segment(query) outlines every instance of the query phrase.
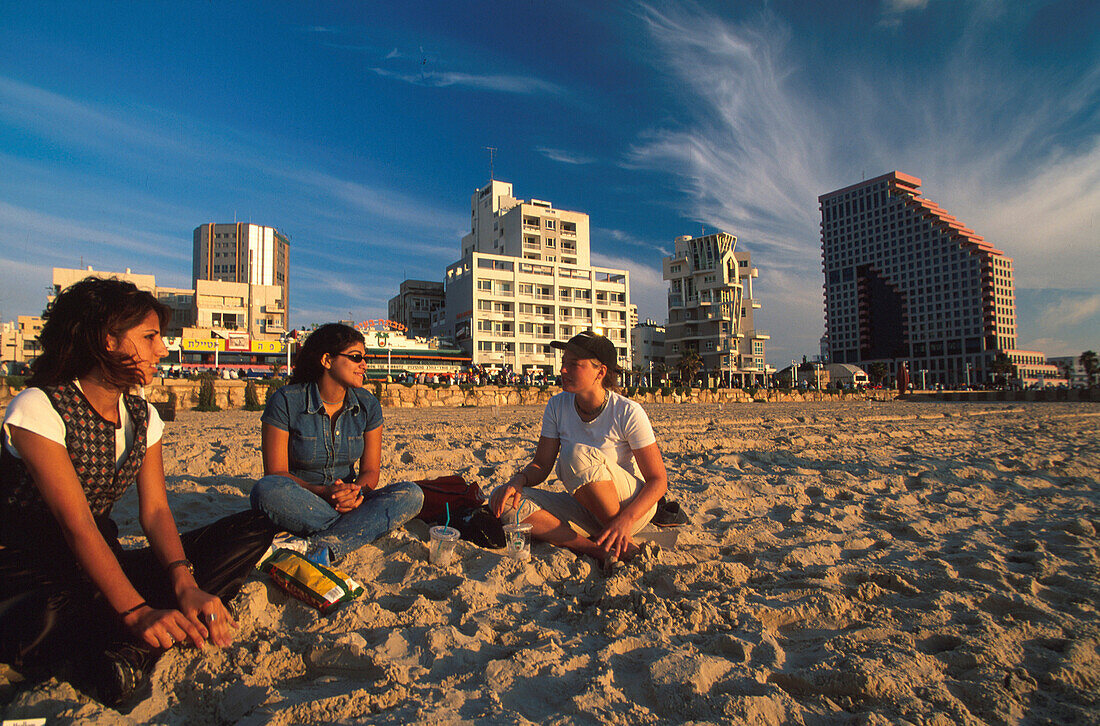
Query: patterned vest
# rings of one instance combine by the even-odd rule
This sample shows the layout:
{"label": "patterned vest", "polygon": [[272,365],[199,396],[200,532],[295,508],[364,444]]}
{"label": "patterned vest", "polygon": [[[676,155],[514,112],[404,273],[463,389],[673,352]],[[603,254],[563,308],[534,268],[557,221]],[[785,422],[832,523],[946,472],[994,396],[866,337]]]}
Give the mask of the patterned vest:
{"label": "patterned vest", "polygon": [[[47,386],[42,388],[65,424],[66,448],[93,515],[98,521],[108,516],[114,504],[136,479],[146,453],[149,416],[147,402],[138,395],[124,394],[123,400],[134,428],[134,439],[129,453],[119,469],[115,469],[115,425],[101,418],[74,383],[62,386]],[[39,529],[47,524],[44,517],[52,522],[53,518],[21,459],[14,456],[4,447],[0,448],[0,543],[26,547],[30,528]]]}

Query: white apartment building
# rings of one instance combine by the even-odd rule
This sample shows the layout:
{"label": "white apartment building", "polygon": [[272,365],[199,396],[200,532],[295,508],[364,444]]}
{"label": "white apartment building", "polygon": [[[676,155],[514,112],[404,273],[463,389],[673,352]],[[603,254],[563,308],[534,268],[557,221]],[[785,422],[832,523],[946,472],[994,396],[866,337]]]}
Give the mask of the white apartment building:
{"label": "white apartment building", "polygon": [[737,238],[731,234],[720,232],[696,238],[686,235],[676,238],[673,255],[663,258],[663,277],[669,284],[665,355],[667,364],[672,368],[689,351],[695,351],[702,359],[705,372],[719,375],[730,384],[746,385],[754,380],[762,381],[766,371],[764,342],[771,338],[768,332],[754,327],[754,311],[762,306],[754,296],[752,282],[760,273],[752,266],[750,252],[736,250]]}
{"label": "white apartment building", "polygon": [[444,278],[446,305],[433,319],[433,334],[453,339],[471,355],[473,364],[495,369],[511,366],[518,374],[538,368],[550,374],[558,370],[561,353],[547,344],[590,328],[610,338],[618,349],[620,366],[630,369],[629,330],[629,273],[624,270],[590,266],[589,215],[555,208],[548,201],[515,199],[511,184],[494,180],[471,196],[471,232],[461,240],[462,258],[448,267]]}

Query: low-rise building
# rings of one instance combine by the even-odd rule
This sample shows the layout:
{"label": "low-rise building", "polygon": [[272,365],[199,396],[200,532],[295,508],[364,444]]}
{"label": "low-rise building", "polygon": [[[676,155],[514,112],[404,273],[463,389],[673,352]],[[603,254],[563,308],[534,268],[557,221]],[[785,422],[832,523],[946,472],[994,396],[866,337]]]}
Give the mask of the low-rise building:
{"label": "low-rise building", "polygon": [[41,351],[38,337],[42,329],[44,321],[40,316],[19,315],[16,320],[3,323],[0,327],[0,361],[24,364],[29,364],[37,358]]}
{"label": "low-rise building", "polygon": [[398,294],[388,301],[388,319],[405,326],[407,335],[411,337],[427,337],[431,336],[432,315],[443,307],[446,301],[443,282],[407,279],[401,282]]}

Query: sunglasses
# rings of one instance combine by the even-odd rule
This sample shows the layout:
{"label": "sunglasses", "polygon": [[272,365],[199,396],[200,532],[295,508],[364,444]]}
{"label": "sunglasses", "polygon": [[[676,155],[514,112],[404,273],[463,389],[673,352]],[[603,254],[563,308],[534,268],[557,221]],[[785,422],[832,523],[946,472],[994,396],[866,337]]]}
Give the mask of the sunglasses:
{"label": "sunglasses", "polygon": [[341,353],[336,354],[347,358],[352,362],[357,364],[362,362],[366,357],[364,354],[358,352],[352,353]]}

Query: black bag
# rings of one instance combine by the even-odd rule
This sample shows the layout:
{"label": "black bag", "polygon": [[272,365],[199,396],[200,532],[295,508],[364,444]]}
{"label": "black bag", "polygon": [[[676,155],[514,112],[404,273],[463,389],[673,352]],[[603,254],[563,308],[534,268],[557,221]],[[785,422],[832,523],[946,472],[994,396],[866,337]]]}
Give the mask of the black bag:
{"label": "black bag", "polygon": [[450,514],[450,525],[459,531],[461,538],[482,547],[502,549],[505,545],[505,537],[501,523],[483,503],[484,499],[477,484],[467,483],[460,474],[417,481],[424,494],[424,503],[418,518],[429,524],[444,524],[447,520],[447,510]]}

